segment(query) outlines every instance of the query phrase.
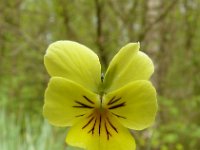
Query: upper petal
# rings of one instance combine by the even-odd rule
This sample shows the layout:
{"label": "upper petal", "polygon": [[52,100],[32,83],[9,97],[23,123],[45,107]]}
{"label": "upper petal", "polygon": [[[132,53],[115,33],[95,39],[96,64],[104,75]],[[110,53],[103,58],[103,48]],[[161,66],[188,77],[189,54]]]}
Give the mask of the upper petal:
{"label": "upper petal", "polygon": [[66,78],[74,81],[91,90],[95,92],[97,92],[100,81],[101,72],[101,68],[98,56],[88,48],[78,43],[70,41],[58,41],[56,42],[51,44],[48,48],[44,58],[44,62],[47,70],[50,75],[53,76],[65,77]]}
{"label": "upper petal", "polygon": [[[66,140],[66,142],[70,145],[83,148],[87,150],[135,150],[135,142],[129,131],[124,127],[120,124],[118,120],[112,116],[109,117],[109,120],[104,117],[106,116],[101,116],[101,120],[98,115],[95,117],[90,115],[90,117],[86,117],[81,120],[71,127],[68,133]],[[94,129],[93,131],[91,130]]]}
{"label": "upper petal", "polygon": [[120,50],[114,57],[110,63],[106,73],[105,75],[104,84],[106,91],[109,92],[115,90],[132,81],[139,80],[148,80],[152,74],[154,70],[154,67],[152,62],[150,58],[144,53],[138,50],[140,46],[139,43],[130,43],[125,46],[120,49]]}
{"label": "upper petal", "polygon": [[49,83],[45,93],[45,101],[43,111],[44,116],[46,117],[51,124],[58,126],[69,126],[73,125],[76,121],[83,117],[92,111],[95,106],[99,96],[89,91],[80,85],[74,82],[64,78],[60,77],[52,77]]}
{"label": "upper petal", "polygon": [[155,89],[149,81],[145,81],[140,80],[142,81],[136,81],[132,82],[121,88],[111,93],[107,94],[105,98],[105,102],[103,102],[107,104],[107,107],[113,115],[117,117],[122,124],[128,128],[139,130],[143,129],[151,125],[154,121],[157,110],[157,106],[156,93]]}

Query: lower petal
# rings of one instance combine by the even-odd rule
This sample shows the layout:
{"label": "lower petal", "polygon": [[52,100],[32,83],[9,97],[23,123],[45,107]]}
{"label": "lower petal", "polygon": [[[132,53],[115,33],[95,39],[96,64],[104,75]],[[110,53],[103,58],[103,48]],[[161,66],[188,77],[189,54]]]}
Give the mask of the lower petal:
{"label": "lower petal", "polygon": [[130,150],[135,150],[135,142],[129,130],[124,127],[112,116],[111,115],[108,117],[101,115],[101,117],[97,115],[98,116],[94,116],[90,115],[81,120],[73,126],[70,129],[66,139],[66,142],[70,145],[83,148],[87,150],[125,150],[123,149]]}

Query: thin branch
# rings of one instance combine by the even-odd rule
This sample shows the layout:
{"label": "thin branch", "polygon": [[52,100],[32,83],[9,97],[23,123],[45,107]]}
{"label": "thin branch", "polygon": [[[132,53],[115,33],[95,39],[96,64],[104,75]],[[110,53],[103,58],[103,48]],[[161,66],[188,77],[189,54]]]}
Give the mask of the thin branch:
{"label": "thin branch", "polygon": [[151,23],[147,26],[146,27],[140,35],[139,37],[139,41],[141,41],[145,38],[147,34],[154,26],[165,18],[173,7],[174,7],[179,0],[175,0],[170,4],[169,5],[163,12],[163,13],[160,14],[156,20],[155,18],[155,21]]}
{"label": "thin branch", "polygon": [[135,19],[136,9],[137,7],[139,2],[138,0],[134,0],[132,3],[132,4],[131,8],[127,11],[125,12],[124,10],[123,13],[121,13],[122,11],[121,12],[120,8],[116,8],[114,2],[111,0],[109,0],[108,3],[111,9],[115,14],[115,15],[121,19],[124,23],[126,25],[127,22],[131,22],[132,24],[134,17]]}
{"label": "thin branch", "polygon": [[126,21],[126,20],[125,16],[127,15],[124,15],[120,12],[122,11],[118,11],[121,9],[116,8],[115,5],[112,0],[109,0],[108,3],[108,4],[111,9],[115,14],[115,15],[121,19],[122,21]]}

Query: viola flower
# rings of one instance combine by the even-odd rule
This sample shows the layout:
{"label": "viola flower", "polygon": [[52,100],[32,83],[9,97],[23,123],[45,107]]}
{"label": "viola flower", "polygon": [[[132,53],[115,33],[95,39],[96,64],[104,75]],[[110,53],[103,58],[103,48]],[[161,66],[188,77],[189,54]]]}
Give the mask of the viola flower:
{"label": "viola flower", "polygon": [[65,141],[70,145],[83,148],[87,150],[135,150],[136,147],[134,139],[128,129],[141,130],[150,126],[154,121],[157,109],[156,92],[149,79],[154,71],[154,67],[150,58],[145,54],[139,50],[139,43],[130,43],[120,49],[110,63],[104,77],[101,76],[101,67],[98,56],[88,48],[78,43],[70,41],[58,41],[49,46],[45,55],[44,60],[45,66],[51,77],[45,93],[45,101],[43,111],[44,115],[52,125],[63,127],[71,126]]}

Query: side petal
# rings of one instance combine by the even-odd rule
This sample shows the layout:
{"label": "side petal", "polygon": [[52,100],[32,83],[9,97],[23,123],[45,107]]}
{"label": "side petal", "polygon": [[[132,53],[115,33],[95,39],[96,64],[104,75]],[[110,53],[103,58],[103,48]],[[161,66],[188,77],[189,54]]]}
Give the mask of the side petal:
{"label": "side petal", "polygon": [[78,43],[70,41],[58,41],[56,42],[51,44],[48,48],[46,53],[44,57],[44,60],[45,66],[48,72],[51,76],[56,76],[63,77],[76,82],[89,89],[94,92],[97,92],[100,81],[101,72],[101,68],[98,56],[88,48]]}
{"label": "side petal", "polygon": [[105,100],[106,106],[114,116],[116,116],[122,124],[128,128],[137,130],[141,130],[148,127],[154,122],[156,113],[157,111],[157,107],[156,92],[150,81],[141,80],[140,81],[136,81],[132,82],[125,86],[121,88],[120,89],[106,95]]}
{"label": "side petal", "polygon": [[[112,125],[114,125],[115,131],[111,126],[109,122],[102,116],[101,121],[99,119],[95,120],[95,117],[91,122],[90,120],[91,119],[86,117],[86,118],[77,123],[73,126],[70,129],[67,136],[66,141],[68,144],[74,146],[83,148],[87,150],[125,150],[123,149],[130,150],[135,150],[136,147],[134,139],[128,129],[127,129],[120,124],[117,119],[113,117],[108,121],[112,122]],[[94,127],[94,132],[90,132],[92,128],[93,129]],[[116,130],[118,131],[116,133],[115,129]],[[90,122],[88,125],[89,120],[90,121]],[[84,126],[87,125],[87,127]]]}
{"label": "side petal", "polygon": [[45,101],[43,109],[43,114],[45,118],[47,118],[50,123],[57,126],[69,126],[73,125],[76,121],[88,114],[88,113],[92,111],[96,104],[97,99],[98,101],[98,96],[72,81],[59,77],[52,77],[49,83],[45,93]]}
{"label": "side petal", "polygon": [[148,80],[151,76],[154,71],[154,67],[152,62],[150,58],[144,53],[140,51],[139,50],[140,46],[139,43],[130,43],[125,46],[121,48],[117,54],[114,57],[110,63],[109,66],[105,75],[104,84],[106,91],[109,92],[117,89],[130,82],[137,80]]}

